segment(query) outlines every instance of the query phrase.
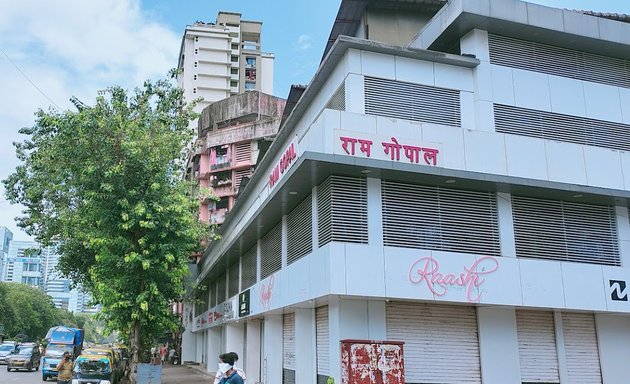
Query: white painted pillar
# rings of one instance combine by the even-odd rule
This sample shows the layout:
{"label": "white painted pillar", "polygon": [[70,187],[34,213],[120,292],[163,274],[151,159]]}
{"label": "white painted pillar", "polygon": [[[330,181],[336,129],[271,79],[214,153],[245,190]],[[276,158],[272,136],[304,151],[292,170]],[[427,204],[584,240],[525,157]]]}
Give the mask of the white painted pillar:
{"label": "white painted pillar", "polygon": [[233,352],[237,353],[239,357],[239,361],[243,357],[245,348],[244,347],[244,322],[240,321],[238,322],[233,322],[224,324],[225,338],[225,345],[224,350],[220,353]]}
{"label": "white painted pillar", "polygon": [[562,313],[559,311],[554,311],[554,324],[556,336],[556,346],[558,359],[558,363],[560,383],[569,383],[568,376],[568,371],[566,359],[566,350],[565,346],[564,337],[562,317]]}
{"label": "white painted pillar", "polygon": [[196,353],[195,362],[199,363],[203,363],[203,357],[205,353],[205,351],[203,351],[205,331],[206,330],[202,331],[195,332],[196,348]]}
{"label": "white painted pillar", "polygon": [[308,308],[301,308],[295,310],[295,345],[296,383],[305,384],[316,384],[317,369],[316,366],[316,337],[315,310]]}
{"label": "white painted pillar", "polygon": [[512,205],[511,194],[502,192],[497,192],[497,206],[499,226],[499,232],[501,251],[501,255],[504,257],[516,257],[515,240]]}
{"label": "white painted pillar", "polygon": [[222,327],[218,326],[216,327],[208,328],[208,338],[207,355],[206,371],[212,375],[216,373],[218,366],[218,356],[223,353],[222,342]]}
{"label": "white painted pillar", "polygon": [[630,224],[628,211],[628,207],[619,206],[615,207],[617,230],[618,234],[619,248],[620,255],[621,265],[626,267],[630,265]]}
{"label": "white painted pillar", "polygon": [[370,247],[376,247],[381,248],[383,245],[383,235],[382,212],[382,202],[381,179],[367,177],[367,198],[368,220],[368,239]]}
{"label": "white painted pillar", "polygon": [[266,384],[277,383],[282,383],[283,363],[283,353],[282,348],[283,332],[282,315],[266,315],[264,320],[263,357],[262,382]]}
{"label": "white painted pillar", "polygon": [[181,363],[190,361],[191,362],[196,361],[196,337],[194,333],[190,329],[193,325],[189,325],[187,329],[182,333],[181,358]]}
{"label": "white painted pillar", "polygon": [[[349,73],[346,78],[345,83],[345,101],[346,111],[359,114],[365,114],[365,101],[364,80],[364,76],[356,73]],[[360,52],[358,51],[352,51],[349,55],[359,58]]]}
{"label": "white painted pillar", "polygon": [[520,383],[521,379],[516,318],[514,308],[484,307],[478,307],[477,311],[482,383],[487,384]]}
{"label": "white painted pillar", "polygon": [[610,314],[595,314],[597,336],[599,347],[600,360],[603,384],[610,384],[623,383],[627,382],[630,375],[630,342],[630,316],[626,315]]}
{"label": "white painted pillar", "polygon": [[243,366],[248,378],[248,382],[257,383],[261,381],[261,358],[262,354],[261,335],[261,328],[262,324],[260,320],[251,320],[246,323],[246,340],[244,361],[239,363]]}

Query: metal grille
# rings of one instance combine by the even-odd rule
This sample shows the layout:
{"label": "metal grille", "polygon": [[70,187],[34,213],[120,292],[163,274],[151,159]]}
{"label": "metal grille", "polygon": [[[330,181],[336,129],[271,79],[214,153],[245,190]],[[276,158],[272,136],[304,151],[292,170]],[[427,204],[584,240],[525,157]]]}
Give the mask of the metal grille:
{"label": "metal grille", "polygon": [[490,34],[488,35],[490,63],[510,67],[564,77],[621,87],[630,87],[630,60],[626,60],[605,56],[523,40]]}
{"label": "metal grille", "polygon": [[500,246],[496,194],[489,192],[480,192],[450,189],[431,186],[425,186],[382,181],[383,218],[383,236],[385,245],[411,248],[473,253],[500,256]]}
{"label": "metal grille", "polygon": [[328,320],[329,311],[328,306],[317,307],[315,311],[316,323],[316,346],[317,372],[318,376],[328,377],[329,373],[329,318]]}
{"label": "metal grille", "polygon": [[220,275],[218,279],[217,290],[217,301],[216,305],[223,303],[226,299],[226,284],[227,276],[224,272],[224,274]]}
{"label": "metal grille", "polygon": [[228,297],[236,296],[239,292],[239,273],[240,275],[239,267],[239,263],[238,261],[232,264],[229,268],[228,275]]}
{"label": "metal grille", "polygon": [[293,370],[295,370],[295,313],[283,314],[283,368]]}
{"label": "metal grille", "polygon": [[602,382],[597,336],[596,332],[594,315],[581,313],[562,313],[562,319],[568,378],[568,382],[580,384],[601,384]]}
{"label": "metal grille", "polygon": [[255,284],[257,280],[257,248],[258,247],[254,246],[242,256],[241,275],[241,290],[245,290]]}
{"label": "metal grille", "polygon": [[325,106],[326,109],[332,109],[341,111],[345,111],[345,82],[342,83]]}
{"label": "metal grille", "polygon": [[318,187],[318,200],[317,204],[319,245],[320,247],[332,241],[367,244],[368,240],[367,215],[367,185],[365,179],[336,176],[331,176]]}
{"label": "metal grille", "polygon": [[512,203],[516,250],[518,257],[620,266],[615,211],[613,206],[603,206],[569,202],[557,200],[548,200],[517,196],[512,196]]}
{"label": "metal grille", "polygon": [[528,383],[560,383],[559,376],[558,361],[554,320],[553,312],[516,310],[516,318],[521,378],[521,382]]}
{"label": "metal grille", "polygon": [[236,163],[245,162],[250,162],[251,158],[251,142],[247,142],[235,144],[235,159]]}
{"label": "metal grille", "polygon": [[566,142],[622,150],[630,150],[630,125],[556,113],[547,112],[498,104],[494,104],[495,126],[497,132]]}
{"label": "metal grille", "polygon": [[281,249],[282,243],[282,222],[280,222],[261,239],[261,279],[264,279],[275,272],[280,270],[282,266],[282,253]]}
{"label": "metal grille", "polygon": [[290,264],[305,256],[312,252],[312,197],[310,195],[305,199],[292,211],[287,215],[287,264]]}
{"label": "metal grille", "polygon": [[460,127],[461,123],[460,100],[460,91],[398,81],[369,77],[364,77],[365,95],[365,114],[374,115],[453,126]]}

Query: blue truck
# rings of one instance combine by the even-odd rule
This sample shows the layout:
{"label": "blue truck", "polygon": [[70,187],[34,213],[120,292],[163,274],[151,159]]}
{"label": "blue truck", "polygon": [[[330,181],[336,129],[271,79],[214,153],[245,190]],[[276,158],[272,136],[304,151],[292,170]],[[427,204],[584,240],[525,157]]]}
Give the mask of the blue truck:
{"label": "blue truck", "polygon": [[50,328],[45,338],[47,342],[46,352],[42,360],[42,377],[43,381],[58,375],[57,366],[64,352],[70,352],[73,360],[80,355],[83,346],[84,332],[82,329],[71,328],[63,326],[55,326]]}

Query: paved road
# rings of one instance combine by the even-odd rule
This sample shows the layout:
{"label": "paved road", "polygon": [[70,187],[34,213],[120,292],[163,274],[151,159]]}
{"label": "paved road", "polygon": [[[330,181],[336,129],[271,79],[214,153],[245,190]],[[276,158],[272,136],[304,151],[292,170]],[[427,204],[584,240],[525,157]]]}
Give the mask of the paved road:
{"label": "paved road", "polygon": [[[41,371],[34,372],[21,371],[17,371],[7,372],[6,365],[0,365],[0,383],[5,384],[31,384],[42,383]],[[50,382],[53,383],[55,379],[51,379]]]}

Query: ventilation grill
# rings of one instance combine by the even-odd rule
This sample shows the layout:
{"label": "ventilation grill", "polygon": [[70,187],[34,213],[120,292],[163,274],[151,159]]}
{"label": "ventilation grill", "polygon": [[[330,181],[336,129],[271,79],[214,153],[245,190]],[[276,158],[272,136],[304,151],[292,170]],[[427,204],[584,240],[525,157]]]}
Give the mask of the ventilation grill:
{"label": "ventilation grill", "polygon": [[488,36],[489,42],[490,63],[510,67],[564,77],[621,87],[630,87],[630,60],[625,60],[532,42],[526,41],[491,34]]}
{"label": "ventilation grill", "polygon": [[225,273],[218,277],[217,292],[217,305],[223,303],[226,299],[226,279],[227,277]]}
{"label": "ventilation grill", "polygon": [[255,284],[257,280],[257,248],[258,247],[254,246],[242,256],[241,275],[241,290],[245,290]]}
{"label": "ventilation grill", "polygon": [[250,162],[251,158],[251,142],[248,141],[243,143],[235,144],[235,159],[236,163],[245,162]]}
{"label": "ventilation grill", "polygon": [[261,239],[261,279],[264,279],[282,268],[281,246],[282,234],[282,224],[281,222],[273,228],[267,235]]}
{"label": "ventilation grill", "polygon": [[300,203],[287,217],[287,264],[290,264],[305,256],[312,252],[312,199],[310,195]]}
{"label": "ventilation grill", "polygon": [[229,268],[228,285],[228,297],[232,297],[236,296],[239,292],[239,263],[238,261],[232,264]]}
{"label": "ventilation grill", "polygon": [[252,172],[251,173],[251,168],[245,168],[247,169],[237,170],[235,172],[235,184],[237,189],[240,188],[241,180],[242,182],[243,177],[247,177],[251,176]]}
{"label": "ventilation grill", "polygon": [[597,264],[615,266],[620,266],[615,213],[613,206],[604,206],[513,196],[512,203],[516,250],[518,257]]}
{"label": "ventilation grill", "polygon": [[390,246],[472,253],[500,256],[500,247],[496,196],[494,193],[466,191],[427,186],[414,185],[383,181],[382,186],[384,245]]}
{"label": "ventilation grill", "polygon": [[217,299],[216,295],[217,291],[216,286],[216,282],[212,282],[214,283],[209,284],[208,288],[209,300],[209,307],[212,308],[216,306],[217,304]]}
{"label": "ventilation grill", "polygon": [[343,82],[336,91],[328,102],[325,107],[327,109],[332,109],[341,111],[345,111],[345,82]]}
{"label": "ventilation grill", "polygon": [[496,132],[554,140],[578,144],[589,145],[620,150],[630,150],[630,125],[561,114],[496,104],[494,108]]}
{"label": "ventilation grill", "polygon": [[364,81],[365,93],[365,110],[366,114],[417,121],[460,127],[461,123],[460,102],[460,91],[440,88],[404,82],[369,77],[365,77]]}
{"label": "ventilation grill", "polygon": [[336,176],[331,176],[318,187],[318,200],[317,204],[318,214],[318,225],[319,247],[333,241],[340,242],[368,244],[367,213],[367,188],[365,179]]}

